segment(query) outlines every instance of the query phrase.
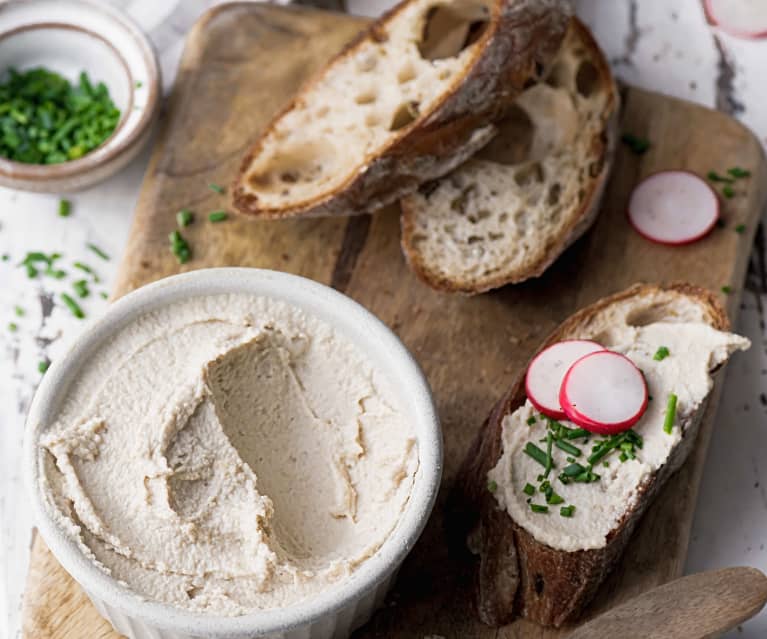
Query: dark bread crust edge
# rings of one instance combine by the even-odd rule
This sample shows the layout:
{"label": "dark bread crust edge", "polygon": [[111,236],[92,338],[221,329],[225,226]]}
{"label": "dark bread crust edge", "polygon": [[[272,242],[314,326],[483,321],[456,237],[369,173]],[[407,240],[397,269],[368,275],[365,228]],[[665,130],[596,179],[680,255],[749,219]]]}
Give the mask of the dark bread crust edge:
{"label": "dark bread crust edge", "polygon": [[[487,489],[487,472],[496,464],[502,453],[502,419],[525,402],[523,369],[510,388],[491,411],[464,460],[448,503],[448,524],[453,544],[464,543],[467,538],[480,557],[472,559],[476,573],[475,590],[478,615],[484,623],[495,626],[506,624],[518,617],[525,617],[542,625],[558,627],[577,618],[594,596],[603,580],[616,565],[642,515],[670,476],[679,469],[693,448],[707,401],[703,402],[693,419],[686,426],[684,437],[663,466],[642,486],[635,506],[611,533],[606,546],[599,549],[571,552],[560,551],[537,541],[497,506],[495,499]],[[729,321],[725,311],[712,292],[687,283],[676,283],[665,286],[640,284],[596,302],[569,317],[544,341],[539,350],[565,338],[577,336],[603,309],[626,300],[665,293],[683,296],[697,304],[712,327],[721,330],[729,330]]]}
{"label": "dark bread crust edge", "polygon": [[411,203],[405,197],[401,202],[402,249],[409,265],[419,279],[434,289],[445,292],[475,295],[509,284],[515,284],[540,275],[571,245],[585,233],[596,220],[611,167],[617,143],[619,118],[619,93],[608,61],[588,28],[578,18],[572,18],[570,28],[575,30],[589,52],[589,58],[596,68],[602,84],[607,87],[608,99],[601,115],[602,125],[600,133],[591,140],[592,154],[589,158],[601,164],[601,171],[589,180],[583,202],[554,242],[548,246],[535,262],[525,267],[523,271],[512,275],[504,274],[482,280],[459,280],[447,277],[440,272],[429,267],[414,246],[411,238],[417,232],[414,223],[415,213],[410,210]]}
{"label": "dark bread crust edge", "polygon": [[[532,82],[539,81],[545,74],[558,49],[569,23],[570,9],[567,0],[495,0],[489,25],[475,45],[476,50],[463,73],[458,76],[436,105],[400,132],[390,136],[383,146],[368,154],[343,183],[331,191],[288,207],[262,208],[256,195],[243,188],[249,166],[261,151],[262,145],[285,114],[302,103],[312,88],[339,60],[353,55],[364,43],[381,41],[385,36],[384,27],[414,0],[406,0],[387,12],[356,37],[301,89],[294,98],[273,120],[243,159],[232,189],[232,204],[239,213],[263,219],[364,214],[396,201],[425,181],[441,176],[456,167],[490,140],[495,131],[490,127],[484,135],[474,135],[478,130],[488,126],[501,115],[505,105],[519,94]],[[519,37],[523,28],[526,37]]]}

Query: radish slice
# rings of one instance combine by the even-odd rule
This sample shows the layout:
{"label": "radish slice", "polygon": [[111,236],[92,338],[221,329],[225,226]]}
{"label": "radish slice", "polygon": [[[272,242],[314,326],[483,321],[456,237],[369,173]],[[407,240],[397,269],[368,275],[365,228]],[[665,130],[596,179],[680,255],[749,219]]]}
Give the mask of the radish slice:
{"label": "radish slice", "polygon": [[705,0],[704,6],[709,22],[719,27],[724,31],[739,38],[756,39],[767,37],[767,3],[763,0]]}
{"label": "radish slice", "polygon": [[702,179],[696,175],[687,171],[675,170],[659,172],[648,177],[636,186],[630,197],[628,212],[629,221],[638,232],[649,240],[662,244],[679,245],[693,242],[705,236],[715,225],[719,217],[719,200],[714,190]]}
{"label": "radish slice", "polygon": [[604,435],[611,435],[627,430],[639,420],[645,411],[648,403],[648,393],[644,376],[632,361],[623,355],[612,351],[604,350],[586,355],[575,362],[566,373],[560,389],[559,401],[568,419],[579,426],[592,432]]}
{"label": "radish slice", "polygon": [[566,416],[559,404],[559,393],[563,378],[573,363],[585,355],[598,351],[604,350],[604,346],[589,340],[566,340],[552,345],[542,351],[533,359],[528,368],[525,380],[526,393],[532,404],[542,413],[554,419],[564,419]]}

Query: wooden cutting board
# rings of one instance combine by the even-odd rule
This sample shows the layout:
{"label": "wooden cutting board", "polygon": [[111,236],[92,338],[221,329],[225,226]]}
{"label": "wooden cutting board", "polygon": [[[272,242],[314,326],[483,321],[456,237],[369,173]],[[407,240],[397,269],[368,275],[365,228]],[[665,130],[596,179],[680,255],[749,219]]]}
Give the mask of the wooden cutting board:
{"label": "wooden cutting board", "polygon": [[[621,146],[601,214],[595,227],[538,280],[473,298],[438,294],[416,280],[406,266],[399,248],[398,212],[393,207],[370,217],[257,223],[236,217],[218,225],[207,222],[207,212],[226,207],[226,198],[210,190],[209,183],[229,184],[249,143],[305,79],[358,31],[364,21],[346,16],[303,9],[246,3],[221,6],[206,15],[190,34],[177,80],[144,183],[115,293],[117,297],[150,281],[189,269],[228,265],[272,268],[297,273],[331,285],[361,302],[395,330],[421,362],[436,395],[445,438],[445,469],[442,493],[426,532],[406,562],[387,606],[356,636],[404,639],[437,635],[447,638],[531,637],[549,639],[566,635],[520,621],[497,632],[476,622],[471,609],[470,587],[447,552],[442,509],[458,465],[489,409],[546,335],[575,309],[639,281],[687,280],[717,290],[730,285],[733,293],[721,296],[735,319],[748,256],[765,196],[767,169],[759,143],[745,127],[725,115],[664,96],[631,88],[623,91],[622,129],[652,140],[651,150],[639,158]],[[674,249],[655,245],[633,233],[625,219],[626,198],[640,177],[663,168],[684,168],[703,174],[737,165],[752,169],[753,177],[738,183],[736,197],[724,201],[724,226],[694,245]],[[646,514],[621,564],[603,587],[587,617],[644,590],[682,574],[693,515],[720,387],[714,392],[695,452]],[[27,639],[87,639],[116,637],[38,538],[34,544],[24,607],[24,629]],[[184,231],[195,256],[186,266],[179,266],[168,249],[168,234],[176,227],[175,214],[181,207],[195,210],[198,220]]]}

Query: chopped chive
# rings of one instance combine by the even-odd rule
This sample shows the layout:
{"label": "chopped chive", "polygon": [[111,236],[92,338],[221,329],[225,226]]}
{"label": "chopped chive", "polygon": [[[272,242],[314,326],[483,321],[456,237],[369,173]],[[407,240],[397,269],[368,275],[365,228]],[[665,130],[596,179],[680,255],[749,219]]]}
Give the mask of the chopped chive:
{"label": "chopped chive", "polygon": [[568,429],[568,432],[565,433],[565,437],[568,439],[575,439],[583,437],[589,437],[591,434],[591,432],[587,430],[580,428],[575,429]]}
{"label": "chopped chive", "polygon": [[587,470],[584,466],[576,462],[569,465],[563,469],[563,474],[568,477],[574,477],[579,475]]}
{"label": "chopped chive", "polygon": [[59,201],[58,214],[61,217],[68,217],[71,212],[71,202],[66,199],[62,199]]}
{"label": "chopped chive", "polygon": [[90,292],[88,286],[87,280],[78,280],[73,283],[73,288],[75,292],[80,298],[84,298],[88,296]]}
{"label": "chopped chive", "polygon": [[707,176],[710,181],[715,182],[733,183],[735,179],[720,175],[713,170],[708,172]]}
{"label": "chopped chive", "polygon": [[225,211],[216,211],[209,213],[208,218],[211,223],[216,223],[224,221],[228,218],[228,213]]}
{"label": "chopped chive", "polygon": [[8,330],[11,332],[16,332],[18,329],[18,325],[14,322],[10,322],[8,325]]}
{"label": "chopped chive", "polygon": [[661,361],[667,357],[668,357],[670,353],[669,349],[665,346],[660,346],[657,350],[653,357],[654,361]]}
{"label": "chopped chive", "polygon": [[191,250],[187,242],[180,233],[179,231],[175,230],[169,234],[170,250],[177,259],[179,264],[185,264],[191,257]]}
{"label": "chopped chive", "polygon": [[732,287],[728,286],[730,285],[724,285],[726,286],[722,286],[721,289],[722,293],[729,295],[732,291]]}
{"label": "chopped chive", "polygon": [[665,433],[670,434],[671,435],[675,419],[677,406],[677,394],[671,393],[668,398],[663,429]]}
{"label": "chopped chive", "polygon": [[101,258],[106,261],[110,261],[110,258],[107,253],[106,253],[96,245],[92,243],[87,243],[87,247],[93,252]]}
{"label": "chopped chive", "polygon": [[102,298],[103,299],[107,300],[108,298],[109,297],[107,292],[103,291],[99,293]]}
{"label": "chopped chive", "polygon": [[729,199],[733,197],[734,197],[735,193],[734,189],[729,185],[725,185],[722,190],[722,192],[725,197]]}
{"label": "chopped chive", "polygon": [[566,441],[558,439],[554,442],[556,447],[576,457],[580,456],[582,452],[580,449]]}
{"label": "chopped chive", "polygon": [[2,261],[6,262],[10,260],[10,256],[8,253],[4,253],[2,256]]}
{"label": "chopped chive", "polygon": [[85,317],[85,313],[75,300],[67,293],[62,293],[61,298],[65,304],[69,309],[73,315],[79,319],[83,319]]}
{"label": "chopped chive", "polygon": [[548,506],[530,503],[530,507],[532,511],[532,512],[539,513],[539,514],[546,513],[549,511]]}
{"label": "chopped chive", "polygon": [[529,456],[540,464],[545,467],[548,463],[548,459],[546,453],[532,442],[528,442],[524,448],[524,452]]}
{"label": "chopped chive", "polygon": [[193,222],[194,216],[190,210],[186,209],[182,209],[176,214],[176,218],[178,226],[183,228],[187,226]]}
{"label": "chopped chive", "polygon": [[546,461],[544,473],[544,477],[548,477],[549,474],[553,466],[552,448],[553,444],[553,435],[551,432],[547,432],[547,438]]}
{"label": "chopped chive", "polygon": [[740,234],[744,233],[746,229],[746,225],[744,224],[739,224],[734,228],[735,232]]}
{"label": "chopped chive", "polygon": [[637,155],[643,155],[650,147],[650,143],[647,139],[641,138],[630,133],[626,133],[621,136],[621,141],[628,146],[633,153]]}
{"label": "chopped chive", "polygon": [[602,462],[603,467],[609,467],[610,464],[609,461],[606,460]]}
{"label": "chopped chive", "polygon": [[563,503],[564,499],[553,490],[547,493],[546,498],[547,504],[553,505],[557,505]]}
{"label": "chopped chive", "polygon": [[20,306],[16,305],[14,308],[15,315],[18,317],[22,317],[26,314],[24,309]]}
{"label": "chopped chive", "polygon": [[528,483],[526,483],[525,488],[524,486],[523,491],[526,495],[531,496],[535,493],[535,488],[532,484]]}
{"label": "chopped chive", "polygon": [[211,190],[219,194],[224,194],[225,192],[225,188],[215,183],[211,183],[208,185]]}
{"label": "chopped chive", "polygon": [[728,174],[737,179],[749,177],[751,176],[751,171],[735,166],[727,170]]}
{"label": "chopped chive", "polygon": [[526,421],[527,424],[531,426],[535,424],[536,423],[536,419],[535,416],[530,416]]}
{"label": "chopped chive", "polygon": [[48,369],[50,365],[50,361],[40,361],[38,364],[38,371],[42,374],[44,374]]}
{"label": "chopped chive", "polygon": [[73,265],[76,268],[92,276],[94,283],[99,283],[100,279],[93,269],[88,265],[81,262],[74,262]]}
{"label": "chopped chive", "polygon": [[492,480],[490,480],[487,485],[489,492],[494,493],[497,491],[498,486],[496,481]]}
{"label": "chopped chive", "polygon": [[141,81],[137,81],[135,84],[135,88],[137,88],[138,89],[143,87],[143,82]]}
{"label": "chopped chive", "polygon": [[575,506],[573,505],[569,505],[567,506],[562,506],[560,509],[560,516],[568,518],[572,517],[575,511]]}

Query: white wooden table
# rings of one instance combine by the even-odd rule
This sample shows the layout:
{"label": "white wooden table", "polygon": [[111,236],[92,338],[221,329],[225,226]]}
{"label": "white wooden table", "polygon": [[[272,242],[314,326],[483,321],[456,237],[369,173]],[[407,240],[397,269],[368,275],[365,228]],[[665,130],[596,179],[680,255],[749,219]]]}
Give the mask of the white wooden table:
{"label": "white wooden table", "polygon": [[[65,342],[80,331],[83,324],[60,305],[58,294],[70,285],[50,278],[31,280],[16,265],[28,250],[63,253],[62,266],[69,270],[73,261],[85,261],[96,269],[104,284],[82,304],[89,318],[100,314],[107,304],[97,293],[109,290],[124,246],[149,150],[144,151],[126,170],[108,181],[72,197],[73,212],[70,218],[57,217],[58,198],[0,189],[0,255],[9,254],[9,261],[0,261],[0,533],[0,639],[19,635],[20,608],[32,525],[19,464],[25,414],[39,378],[38,363],[56,357]],[[767,40],[752,42],[737,40],[712,30],[706,23],[698,0],[577,0],[578,12],[591,27],[609,56],[619,77],[630,83],[719,108],[745,121],[767,145],[767,86],[764,80]],[[767,332],[764,325],[767,283],[763,265],[767,257],[763,243],[754,250],[738,330],[753,339],[753,348],[730,365],[701,491],[687,565],[689,572],[730,565],[753,565],[767,572]],[[166,92],[171,86],[185,36],[195,19],[218,0],[112,0],[136,19],[153,40],[160,56]],[[767,613],[763,613],[731,636],[755,639],[767,636]],[[387,0],[346,0],[352,13],[375,15],[391,3]],[[110,261],[103,261],[85,246],[92,241],[110,254]],[[15,317],[15,305],[25,310],[24,317]],[[17,332],[8,331],[10,321],[18,325]]]}

